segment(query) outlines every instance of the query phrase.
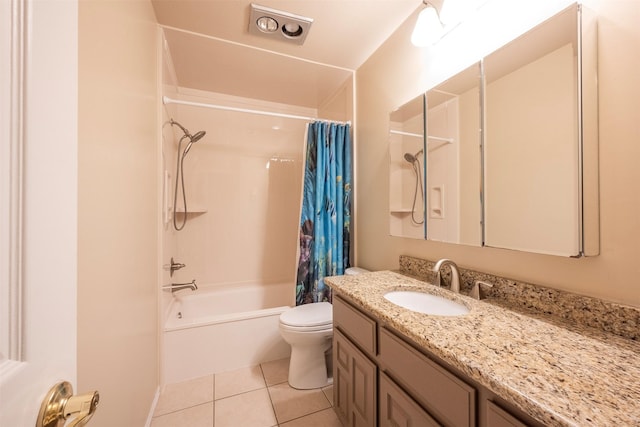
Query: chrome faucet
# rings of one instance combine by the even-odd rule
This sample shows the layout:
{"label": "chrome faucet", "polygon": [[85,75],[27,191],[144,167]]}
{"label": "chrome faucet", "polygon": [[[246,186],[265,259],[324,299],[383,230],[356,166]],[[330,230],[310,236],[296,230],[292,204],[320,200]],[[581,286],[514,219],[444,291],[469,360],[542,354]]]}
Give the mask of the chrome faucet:
{"label": "chrome faucet", "polygon": [[458,268],[456,264],[452,260],[446,259],[441,259],[434,265],[433,271],[437,273],[438,286],[442,288],[442,280],[441,267],[448,265],[451,271],[451,291],[458,293],[460,292],[460,276]]}
{"label": "chrome faucet", "polygon": [[175,292],[184,289],[190,289],[194,291],[198,289],[195,279],[193,279],[192,282],[186,283],[179,283],[161,286],[163,290],[168,291]]}

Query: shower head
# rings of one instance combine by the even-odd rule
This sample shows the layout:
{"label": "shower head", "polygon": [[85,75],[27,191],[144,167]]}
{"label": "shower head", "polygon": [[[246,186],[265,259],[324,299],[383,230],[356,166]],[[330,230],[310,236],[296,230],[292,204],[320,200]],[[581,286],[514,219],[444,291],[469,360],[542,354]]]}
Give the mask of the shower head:
{"label": "shower head", "polygon": [[171,125],[175,125],[179,127],[183,132],[185,137],[189,138],[191,143],[195,142],[202,138],[206,133],[205,131],[200,131],[193,135],[191,135],[189,131],[179,123],[171,119],[170,122]]}
{"label": "shower head", "polygon": [[417,157],[419,154],[423,152],[423,151],[421,148],[417,153],[413,154],[409,153],[405,153],[404,155],[404,159],[408,162],[410,163],[414,163],[418,160]]}
{"label": "shower head", "polygon": [[186,156],[186,155],[191,148],[193,144],[201,139],[206,133],[206,131],[200,131],[193,135],[188,135],[188,136],[190,140],[185,149],[183,152],[182,157]]}
{"label": "shower head", "polygon": [[206,131],[199,131],[194,134],[195,135],[190,136],[190,142],[193,143],[197,142],[199,140],[206,135]]}
{"label": "shower head", "polygon": [[185,137],[189,138],[189,142],[181,156],[184,157],[190,149],[193,143],[198,141],[206,135],[206,131],[198,131],[192,136],[187,129],[177,122],[171,119],[169,124],[178,126],[184,133],[183,139]]}

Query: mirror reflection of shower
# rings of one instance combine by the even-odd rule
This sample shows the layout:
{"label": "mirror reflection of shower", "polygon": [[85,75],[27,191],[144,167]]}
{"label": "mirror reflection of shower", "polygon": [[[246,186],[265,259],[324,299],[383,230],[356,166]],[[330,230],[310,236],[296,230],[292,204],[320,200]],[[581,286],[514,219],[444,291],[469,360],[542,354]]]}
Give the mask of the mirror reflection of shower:
{"label": "mirror reflection of shower", "polygon": [[404,159],[412,165],[415,175],[415,183],[414,192],[411,215],[411,219],[414,224],[419,225],[424,224],[424,217],[420,220],[416,220],[415,216],[416,204],[417,200],[418,188],[420,189],[421,198],[423,198],[424,190],[423,192],[422,175],[420,172],[420,162],[418,156],[423,153],[423,149],[420,149],[417,153],[413,154],[409,153],[404,153]]}
{"label": "mirror reflection of shower", "polygon": [[[184,180],[183,163],[185,157],[194,143],[200,140],[207,133],[204,131],[199,131],[192,135],[187,129],[177,122],[171,119],[169,124],[178,126],[183,131],[184,135],[179,139],[177,156],[175,188],[173,202],[174,211],[173,218],[173,225],[175,230],[178,231],[182,230],[186,224],[187,220],[187,205]],[[184,212],[183,218],[181,223],[179,226],[176,219],[178,210],[177,208],[178,186],[178,181],[180,181],[181,187]],[[190,139],[184,150],[181,152],[182,141],[185,139]]]}

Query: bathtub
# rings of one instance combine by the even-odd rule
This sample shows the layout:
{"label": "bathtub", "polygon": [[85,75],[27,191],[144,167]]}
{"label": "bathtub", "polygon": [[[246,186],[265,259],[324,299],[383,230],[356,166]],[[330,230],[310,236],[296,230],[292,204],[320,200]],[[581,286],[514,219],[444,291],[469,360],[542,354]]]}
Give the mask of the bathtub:
{"label": "bathtub", "polygon": [[197,291],[183,290],[175,293],[166,315],[163,342],[163,383],[169,384],[216,373],[237,369],[287,357],[290,353],[290,347],[281,337],[279,331],[279,315],[290,307],[282,304],[293,303],[294,293],[293,284],[289,283],[279,284],[244,284],[200,286]]}

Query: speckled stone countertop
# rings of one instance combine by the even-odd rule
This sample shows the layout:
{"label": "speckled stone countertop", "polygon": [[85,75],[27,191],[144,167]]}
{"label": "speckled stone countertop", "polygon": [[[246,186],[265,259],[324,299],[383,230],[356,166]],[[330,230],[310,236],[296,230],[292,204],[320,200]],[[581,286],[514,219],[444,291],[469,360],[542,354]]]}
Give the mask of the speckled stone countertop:
{"label": "speckled stone countertop", "polygon": [[[557,426],[640,426],[640,343],[611,334],[588,331],[584,334],[574,328],[569,329],[495,305],[457,294],[395,272],[384,271],[351,276],[326,277],[326,282],[336,293],[358,306],[382,323],[398,331],[419,346],[432,353],[546,425]],[[467,315],[446,317],[422,314],[401,308],[383,298],[386,292],[400,289],[422,291],[442,296],[463,303],[471,310]]]}

